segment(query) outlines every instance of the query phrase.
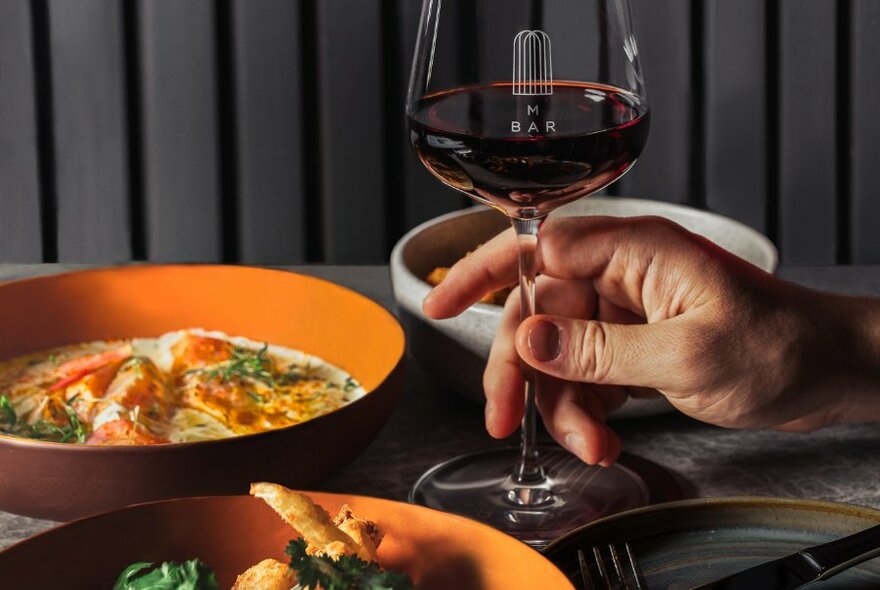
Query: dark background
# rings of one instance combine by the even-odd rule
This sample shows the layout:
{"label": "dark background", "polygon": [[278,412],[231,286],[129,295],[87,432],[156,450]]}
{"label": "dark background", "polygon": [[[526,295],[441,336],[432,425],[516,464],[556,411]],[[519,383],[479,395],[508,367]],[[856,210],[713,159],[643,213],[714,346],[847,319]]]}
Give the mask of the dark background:
{"label": "dark background", "polygon": [[[401,234],[425,219],[466,205],[465,200],[430,177],[411,155],[404,133],[403,100],[421,2],[417,0],[0,0],[0,262],[222,261],[257,263],[382,263]],[[735,217],[771,236],[788,264],[880,263],[880,88],[880,0],[633,0],[633,9],[653,114],[649,143],[637,167],[608,192],[687,203]],[[479,67],[482,33],[505,13],[477,8],[458,17],[473,23],[474,37],[461,40],[457,61],[441,67]]]}

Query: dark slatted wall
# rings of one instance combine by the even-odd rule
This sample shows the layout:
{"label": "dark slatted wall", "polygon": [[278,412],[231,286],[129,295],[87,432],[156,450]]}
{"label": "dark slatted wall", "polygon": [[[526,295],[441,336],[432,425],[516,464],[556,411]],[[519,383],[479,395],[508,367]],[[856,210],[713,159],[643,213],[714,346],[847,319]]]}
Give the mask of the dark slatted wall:
{"label": "dark slatted wall", "polygon": [[304,55],[301,43],[303,20],[297,3],[286,0],[232,0],[232,13],[227,15],[231,20],[234,82],[235,151],[236,193],[239,253],[242,262],[279,263],[306,258],[307,238],[302,222],[307,216],[306,161],[301,157],[310,142],[303,132],[304,96],[300,91],[304,84]]}
{"label": "dark slatted wall", "polygon": [[0,259],[11,261],[41,261],[45,253],[43,246],[40,209],[41,201],[41,187],[39,181],[37,138],[35,59],[32,37],[33,31],[33,19],[28,0],[8,0],[0,3],[0,201],[4,207],[0,217]]}
{"label": "dark slatted wall", "polygon": [[693,7],[701,4],[702,0],[633,0],[633,18],[646,80],[649,103],[652,109],[651,128],[645,150],[634,168],[612,188],[612,193],[630,196],[650,196],[657,199],[687,203],[701,201],[702,197],[695,173],[701,165],[694,141],[698,122],[694,116],[696,105],[696,89],[692,83],[696,48],[691,40]]}
{"label": "dark slatted wall", "polygon": [[849,63],[848,77],[851,91],[845,94],[841,107],[849,116],[845,123],[850,148],[846,154],[849,167],[843,171],[849,180],[848,189],[850,215],[848,219],[851,230],[849,246],[852,262],[880,262],[880,232],[877,225],[880,220],[880,117],[878,107],[880,103],[880,3],[875,0],[853,0],[847,21],[839,31],[849,42],[843,46],[849,57],[842,64]]}
{"label": "dark slatted wall", "polygon": [[221,234],[230,220],[221,218],[222,207],[221,172],[222,130],[228,126],[219,116],[221,89],[218,77],[219,40],[217,34],[220,16],[212,0],[138,0],[136,18],[139,37],[139,79],[141,87],[142,170],[146,249],[148,259],[161,261],[194,260],[217,261],[223,254]]}
{"label": "dark slatted wall", "polygon": [[[402,113],[421,1],[413,0],[0,0],[0,261],[115,262],[129,260],[181,261],[381,263],[400,234],[422,221],[468,204],[429,176],[409,150]],[[880,263],[880,119],[880,3],[876,0],[633,0],[634,17],[653,114],[650,141],[637,167],[607,192],[687,203],[733,216],[775,239],[787,264]],[[438,38],[449,47],[434,66],[436,78],[463,71],[475,77],[509,51],[509,40],[496,38],[499,19],[539,19],[548,27],[567,26],[556,12],[540,13],[549,0],[535,0],[533,6],[488,0],[475,5],[447,3],[445,18],[468,24],[468,38]]]}
{"label": "dark slatted wall", "polygon": [[50,90],[44,100],[51,100],[52,107],[50,132],[53,139],[54,183],[57,230],[57,257],[62,262],[93,261],[132,257],[131,236],[124,66],[125,67],[121,4],[115,0],[48,0],[44,3],[46,31],[50,69],[37,75],[48,75]]}
{"label": "dark slatted wall", "polygon": [[836,159],[838,124],[836,69],[836,0],[782,0],[779,7],[778,58],[778,112],[779,146],[777,159],[778,171],[779,211],[778,240],[787,260],[794,263],[832,263],[836,260],[838,219],[836,203],[846,195],[839,194]]}
{"label": "dark slatted wall", "polygon": [[765,0],[710,0],[704,3],[703,51],[698,66],[703,78],[704,108],[704,133],[700,150],[694,159],[703,169],[705,205],[713,211],[736,218],[764,232],[768,230],[768,197],[777,191],[768,187],[769,159],[768,130],[772,123],[766,81],[770,70],[768,48]]}

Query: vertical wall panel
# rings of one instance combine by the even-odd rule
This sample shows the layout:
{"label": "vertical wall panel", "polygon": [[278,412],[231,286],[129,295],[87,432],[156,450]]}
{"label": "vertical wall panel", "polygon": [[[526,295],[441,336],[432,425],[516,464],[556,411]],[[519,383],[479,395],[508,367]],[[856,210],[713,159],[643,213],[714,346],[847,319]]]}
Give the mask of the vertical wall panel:
{"label": "vertical wall panel", "polygon": [[691,82],[690,0],[633,0],[632,7],[634,24],[647,85],[647,93],[651,111],[651,128],[645,150],[633,169],[614,186],[614,192],[621,195],[687,202],[694,198],[691,184],[692,158],[692,138],[694,126],[694,106]]}
{"label": "vertical wall panel", "polygon": [[147,220],[146,242],[148,259],[160,261],[218,261],[221,256],[221,235],[218,137],[217,90],[214,2],[210,0],[140,0],[140,21],[144,157],[143,175]]}
{"label": "vertical wall panel", "polygon": [[127,146],[121,4],[115,0],[48,0],[52,76],[58,235],[58,257],[61,262],[82,262],[128,260],[131,256]]}
{"label": "vertical wall panel", "polygon": [[253,263],[290,263],[304,261],[306,236],[304,167],[303,96],[299,3],[287,0],[234,0],[233,9],[237,127],[239,237],[242,261]]}
{"label": "vertical wall panel", "polygon": [[380,3],[360,0],[320,0],[318,7],[319,76],[321,105],[323,214],[324,224],[324,249],[326,262],[365,263],[385,260],[385,199],[383,177],[383,146],[385,129],[383,123]]}
{"label": "vertical wall panel", "polygon": [[845,106],[852,109],[850,130],[852,150],[851,155],[851,226],[852,230],[851,251],[854,263],[869,264],[880,264],[880,108],[880,4],[875,0],[853,0],[851,13],[852,19],[851,73],[852,79],[849,103]]}
{"label": "vertical wall panel", "polygon": [[[611,75],[609,64],[601,62],[604,40],[601,29],[608,27],[608,23],[598,17],[605,15],[605,4],[604,0],[557,2],[532,2],[534,7],[543,7],[543,13],[540,24],[554,43],[553,60],[554,79],[562,80],[599,81],[620,87],[626,86],[623,70],[616,71]],[[506,62],[510,63],[512,58],[509,38],[507,45],[508,55]],[[592,193],[596,195],[606,195],[610,190],[606,188]],[[609,69],[610,78],[604,78],[603,73]],[[622,48],[615,48],[622,57]],[[540,23],[532,23],[530,27],[536,27]],[[503,11],[508,14],[512,12],[509,8]]]}
{"label": "vertical wall panel", "polygon": [[2,209],[0,216],[0,262],[38,262],[42,260],[40,209],[40,189],[37,159],[38,155],[35,97],[34,58],[32,49],[31,22],[28,0],[4,0],[0,5],[0,202]]}
{"label": "vertical wall panel", "polygon": [[478,6],[478,26],[480,31],[477,41],[480,74],[488,81],[510,81],[510,74],[513,45],[511,32],[533,27],[529,21],[532,11],[527,3],[504,0],[487,0]]}
{"label": "vertical wall panel", "polygon": [[[567,2],[543,2],[544,13],[541,24],[553,42],[553,77],[558,80],[597,80],[602,69],[600,61],[602,37],[601,29],[606,23],[599,20],[601,2],[576,0]],[[620,80],[599,80],[609,83],[621,85]]]}
{"label": "vertical wall panel", "polygon": [[706,203],[711,210],[737,219],[761,231],[766,231],[768,150],[767,145],[768,110],[766,84],[767,69],[766,18],[766,0],[709,0],[705,5],[706,52],[704,56],[706,99],[706,138],[705,159]]}
{"label": "vertical wall panel", "polygon": [[[511,75],[513,38],[518,31],[538,25],[530,21],[534,15],[530,3],[520,2],[511,3],[507,0],[486,0],[478,5],[478,20],[479,34],[477,38],[480,74],[486,81],[510,81]],[[558,57],[554,54],[554,68]]]}
{"label": "vertical wall panel", "polygon": [[835,66],[836,20],[835,0],[780,0],[780,34],[779,175],[779,239],[784,262],[788,264],[833,264],[836,256],[836,141]]}

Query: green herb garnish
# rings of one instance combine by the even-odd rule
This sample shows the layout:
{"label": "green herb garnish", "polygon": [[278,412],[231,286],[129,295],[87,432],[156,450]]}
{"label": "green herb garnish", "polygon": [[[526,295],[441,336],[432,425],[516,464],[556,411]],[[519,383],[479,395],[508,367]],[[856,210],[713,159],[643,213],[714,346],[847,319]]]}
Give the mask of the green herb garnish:
{"label": "green herb garnish", "polygon": [[4,424],[10,428],[15,428],[17,421],[17,415],[15,410],[12,406],[9,396],[5,394],[0,397],[0,410],[2,410],[2,417]]}
{"label": "green herb garnish", "polygon": [[77,399],[76,395],[65,403],[65,408],[68,424],[60,425],[41,419],[31,424],[19,422],[8,396],[4,394],[0,398],[0,417],[0,432],[21,437],[65,443],[70,442],[85,443],[89,433],[88,428],[80,419],[71,405]]}
{"label": "green herb garnish", "polygon": [[357,382],[350,376],[346,378],[346,380],[343,389],[344,392],[350,392],[354,390],[359,386]]}
{"label": "green herb garnish", "polygon": [[50,354],[48,357],[48,361],[52,363],[57,365],[58,364],[58,360],[56,355],[54,354]]}
{"label": "green herb garnish", "polygon": [[153,564],[148,562],[138,562],[127,567],[121,574],[114,585],[113,590],[220,590],[215,574],[210,567],[197,559],[193,559],[180,564],[173,562],[164,562],[160,566],[153,568]]}
{"label": "green herb garnish", "polygon": [[414,590],[413,583],[405,574],[391,571],[383,571],[377,563],[368,563],[353,555],[342,556],[336,559],[325,556],[311,556],[306,553],[306,543],[303,539],[291,540],[285,552],[291,557],[290,568],[296,572],[298,582],[302,588],[314,590],[320,587],[323,590]]}
{"label": "green herb garnish", "polygon": [[272,361],[266,355],[268,342],[258,351],[242,347],[233,347],[232,358],[209,369],[196,369],[189,372],[195,372],[203,374],[209,379],[218,379],[224,383],[236,378],[258,380],[275,389],[276,381],[271,371]]}

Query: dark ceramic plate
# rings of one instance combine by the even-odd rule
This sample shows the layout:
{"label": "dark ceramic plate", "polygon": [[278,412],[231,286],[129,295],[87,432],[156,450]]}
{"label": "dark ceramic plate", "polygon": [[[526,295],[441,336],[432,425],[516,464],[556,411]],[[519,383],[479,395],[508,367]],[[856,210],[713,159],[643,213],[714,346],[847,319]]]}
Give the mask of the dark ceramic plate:
{"label": "dark ceramic plate", "polygon": [[[558,565],[579,588],[577,549],[628,541],[645,574],[649,589],[687,588],[711,581],[752,566],[793,553],[809,546],[825,542],[880,524],[880,510],[828,502],[757,497],[691,500],[658,505],[626,512],[597,521],[567,534],[549,546],[544,554]],[[880,558],[843,573],[816,587],[823,589],[880,589]]]}
{"label": "dark ceramic plate", "polygon": [[[221,588],[229,588],[238,574],[267,557],[286,561],[283,550],[296,533],[260,499],[242,496],[175,499],[135,506],[61,526],[21,542],[0,553],[0,587],[7,589],[48,590],[94,590],[111,588],[119,573],[132,562],[180,561],[198,557],[215,570]],[[367,497],[308,492],[309,497],[334,515],[344,503],[359,515],[377,521],[386,535],[378,552],[378,561],[386,568],[408,573],[420,590],[508,590],[516,588],[544,588],[556,590],[573,590],[562,573],[540,554],[520,542],[489,527],[467,519],[418,506]]]}
{"label": "dark ceramic plate", "polygon": [[0,435],[0,510],[37,517],[66,520],[141,502],[177,497],[240,493],[253,481],[271,481],[298,488],[312,487],[356,456],[375,437],[394,407],[401,385],[405,341],[403,330],[391,314],[368,298],[329,282],[288,272],[244,267],[192,265],[134,266],[69,273],[0,284],[0,360],[60,345],[102,339],[157,336],[168,331],[192,327],[215,330],[303,350],[346,370],[361,383],[368,394],[336,411],[298,425],[262,433],[214,441],[147,446],[102,447],[44,442]]}

